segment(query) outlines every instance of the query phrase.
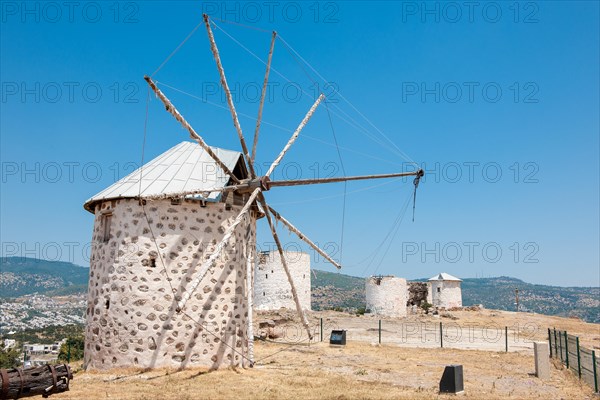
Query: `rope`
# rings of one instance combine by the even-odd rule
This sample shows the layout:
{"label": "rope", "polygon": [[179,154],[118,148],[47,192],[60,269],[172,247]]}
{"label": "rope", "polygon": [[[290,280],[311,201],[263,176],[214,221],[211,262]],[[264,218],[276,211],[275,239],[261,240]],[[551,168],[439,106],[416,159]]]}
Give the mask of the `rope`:
{"label": "rope", "polygon": [[[307,339],[303,339],[303,340],[297,343],[283,343],[274,341],[266,340],[266,339],[263,341],[275,344],[282,344],[288,346],[285,348],[280,350],[261,358],[255,361],[255,363],[257,363],[266,359],[274,356],[285,351],[288,351],[290,348],[301,345],[307,341]],[[309,340],[309,345],[310,343],[310,338]]]}
{"label": "rope", "polygon": [[[334,112],[336,116],[349,125],[362,132],[369,138],[383,147],[395,152],[413,164],[417,165],[414,161],[398,148],[398,146],[392,141],[363,114],[348,100],[342,94],[337,92],[343,100],[347,103],[386,139],[394,148],[391,148],[376,138],[365,128],[340,108],[334,104],[333,107],[346,116],[350,121],[338,114]],[[246,47],[212,20],[215,19],[221,22],[239,26],[264,32],[270,32],[267,30],[225,20],[219,18],[211,17],[211,22],[214,27],[220,30],[227,36],[246,51],[262,63],[267,65],[262,59]],[[290,53],[295,53],[294,59],[301,67],[305,73],[314,84],[316,82],[301,65],[299,59],[315,72],[320,79],[329,84],[307,61],[282,38],[278,37],[286,47]],[[163,62],[159,66],[150,76],[154,76],[180,49],[204,22],[200,22]],[[274,68],[272,70],[287,81],[292,82],[291,80]],[[302,94],[311,98],[312,96],[303,89],[300,88]],[[266,122],[264,122],[269,125],[273,125]]]}
{"label": "rope", "polygon": [[[222,340],[221,336],[214,333],[207,329],[203,329],[202,331],[210,334],[214,337],[219,340],[219,342],[227,347],[228,347],[235,353],[239,354],[242,358],[247,360],[251,362],[253,362],[253,361],[228,343]],[[186,312],[182,312],[182,314],[186,316],[197,325],[201,327],[202,327],[203,324],[198,321]]]}
{"label": "rope", "polygon": [[[209,15],[211,21],[213,20],[217,20],[221,22],[241,27],[243,28],[255,30],[260,32],[264,32],[271,33],[271,31],[264,29],[243,24],[236,22],[223,19]],[[214,22],[213,25],[215,25]]]}
{"label": "rope", "polygon": [[375,269],[372,275],[375,275],[379,269],[379,268],[382,264],[392,244],[400,229],[401,224],[407,211],[410,198],[410,195],[407,199],[401,212],[401,216],[396,226],[395,232],[389,241],[388,245],[379,263]]}
{"label": "rope", "polygon": [[[333,105],[336,109],[346,116],[350,121],[338,114],[334,113],[340,119],[359,131],[362,131],[367,137],[383,147],[405,158],[402,154],[386,145],[369,132],[366,128],[361,125],[339,107]],[[259,61],[266,66],[266,62],[236,39],[222,28],[213,22],[212,23],[215,27],[221,31],[239,46]],[[276,69],[276,68],[272,67],[271,70],[289,83],[295,83]],[[315,97],[307,92],[301,87],[300,88],[301,93],[311,99]],[[283,46],[287,46],[285,42]],[[311,79],[315,83],[317,82]]]}
{"label": "rope", "polygon": [[[338,91],[337,92],[344,101],[358,113],[361,117],[387,140],[398,152],[401,155],[407,159],[407,161],[411,162],[416,165],[418,164],[415,162],[405,153],[382,131],[370,120],[347,99]],[[278,36],[279,41],[280,40],[292,51],[322,80],[326,83],[329,83],[324,77],[293,48],[280,36]]]}
{"label": "rope", "polygon": [[413,205],[413,211],[412,222],[414,222],[415,213],[416,203],[417,188],[418,188],[420,180],[422,175],[420,174],[416,176],[413,181],[414,186]]}
{"label": "rope", "polygon": [[[346,204],[347,186],[347,180],[344,183],[344,190],[342,210],[341,238],[340,239],[340,264],[342,264],[343,260],[344,229],[345,227]],[[326,108],[329,121],[336,148],[342,170],[343,175],[346,176],[346,172],[341,154],[338,143],[333,123],[329,109],[327,100],[325,102],[325,108]]]}
{"label": "rope", "polygon": [[364,274],[371,266],[377,257],[380,250],[385,244],[388,239],[394,230],[396,230],[403,218],[407,206],[410,199],[410,193],[403,206],[399,212],[387,233],[383,239],[377,247],[365,258],[353,265],[346,266],[346,268],[349,268],[361,265],[368,260],[370,260],[366,267],[363,269],[362,274]]}
{"label": "rope", "polygon": [[[376,160],[396,166],[397,163],[353,149],[342,146],[336,146],[336,144],[325,141],[319,138],[302,133],[303,137],[331,147],[339,147],[339,149],[361,155],[362,156]],[[228,111],[229,109],[222,105],[203,98],[170,85],[163,82],[155,81],[155,85],[165,87],[185,95],[202,102]],[[293,133],[293,130],[267,121],[263,119],[262,122],[264,124],[288,133]],[[255,121],[256,117],[244,113],[238,112],[238,115]],[[342,118],[341,118],[345,122],[349,122]]]}
{"label": "rope", "polygon": [[187,41],[196,31],[204,22],[202,20],[187,36],[170,54],[159,66],[150,76],[154,76],[174,55],[176,53],[180,50],[180,49]]}
{"label": "rope", "polygon": [[[326,196],[296,201],[286,202],[270,203],[278,206],[280,205],[303,204],[309,202],[335,198],[346,195],[344,194],[337,194],[335,195]],[[347,192],[347,194],[352,194],[370,190],[372,189],[393,183],[398,181],[396,180],[388,180],[385,182],[381,183],[370,186],[364,188],[351,191]]]}
{"label": "rope", "polygon": [[144,163],[145,155],[145,150],[147,134],[147,128],[149,117],[149,105],[151,98],[150,89],[148,86],[147,90],[147,94],[145,112],[144,128],[143,133],[143,138],[141,154],[141,160],[139,178],[139,183],[138,198],[141,197],[142,177]]}
{"label": "rope", "polygon": [[151,225],[145,206],[145,201],[141,197],[141,189],[142,183],[143,169],[145,154],[145,150],[147,135],[147,131],[149,116],[149,104],[151,99],[150,92],[150,88],[148,88],[144,126],[142,147],[141,156],[141,162],[139,180],[140,183],[139,186],[138,198],[151,235],[152,236],[152,240],[155,245],[157,253],[164,271],[167,277],[167,280],[171,290],[171,293],[174,293],[170,278],[163,258]]}

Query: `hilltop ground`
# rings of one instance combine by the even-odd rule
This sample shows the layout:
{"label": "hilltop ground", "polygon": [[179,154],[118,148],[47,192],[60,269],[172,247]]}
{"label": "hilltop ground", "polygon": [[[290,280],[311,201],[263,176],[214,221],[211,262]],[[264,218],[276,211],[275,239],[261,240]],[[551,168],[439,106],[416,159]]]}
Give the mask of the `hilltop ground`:
{"label": "hilltop ground", "polygon": [[[200,369],[177,371],[160,369],[146,372],[134,369],[76,373],[70,392],[51,396],[56,399],[106,398],[121,399],[194,399],[198,398],[225,399],[299,399],[356,399],[428,399],[447,396],[438,394],[439,380],[446,364],[463,364],[465,392],[461,397],[469,399],[542,399],[595,399],[592,389],[558,363],[553,363],[550,380],[541,380],[534,376],[534,364],[531,340],[543,340],[547,335],[547,327],[555,327],[580,335],[583,346],[600,348],[600,325],[584,323],[578,320],[539,315],[488,310],[450,312],[446,317],[414,316],[402,320],[386,319],[382,321],[382,345],[378,344],[377,318],[367,316],[354,316],[329,311],[311,313],[310,325],[318,334],[320,318],[324,319],[326,337],[333,324],[348,330],[348,346],[332,347],[325,341],[307,345],[299,335],[291,345],[292,332],[299,332],[299,325],[291,312],[260,313],[256,319],[257,327],[262,320],[262,333],[281,337],[272,341],[255,341],[255,368],[223,369],[210,372]],[[420,325],[439,326],[440,321],[449,328],[443,348],[439,348],[435,335],[425,328],[425,338],[413,328]],[[509,352],[504,352],[504,340],[490,340],[494,326],[511,326]],[[402,340],[403,330],[406,338],[414,336],[419,339]]]}

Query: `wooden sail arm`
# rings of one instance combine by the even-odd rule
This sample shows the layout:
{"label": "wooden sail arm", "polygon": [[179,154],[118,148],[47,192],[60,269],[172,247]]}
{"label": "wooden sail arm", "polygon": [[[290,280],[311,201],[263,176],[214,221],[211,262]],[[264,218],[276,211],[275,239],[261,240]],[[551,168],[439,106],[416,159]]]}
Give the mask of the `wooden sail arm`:
{"label": "wooden sail arm", "polygon": [[233,173],[214,152],[202,138],[185,119],[166,96],[162,92],[156,85],[152,79],[148,76],[144,76],[145,79],[158,98],[162,101],[166,109],[189,133],[192,139],[194,139],[220,167],[236,183],[240,183],[240,181]]}
{"label": "wooden sail arm", "polygon": [[316,109],[325,97],[322,93],[309,110],[287,143],[284,147],[279,155],[271,165],[269,169],[265,175],[268,178],[281,161],[286,153],[293,144],[299,135],[301,131],[305,126],[308,122],[314,113]]}
{"label": "wooden sail arm", "polygon": [[256,149],[258,141],[260,126],[262,118],[262,115],[268,82],[275,41],[277,33],[273,30],[272,36],[266,69],[259,105],[258,115],[254,135],[253,144],[251,156],[251,162],[254,163],[256,155]]}
{"label": "wooden sail arm", "polygon": [[243,216],[247,213],[261,191],[260,188],[256,188],[232,224],[227,228],[221,241],[217,245],[215,250],[205,262],[201,266],[196,277],[191,283],[189,288],[184,293],[181,300],[178,303],[177,312],[181,312],[189,299],[198,286],[201,281],[219,256],[233,234],[236,227],[242,220]]}
{"label": "wooden sail arm", "polygon": [[250,173],[253,178],[256,176],[252,160],[249,153],[242,131],[229,87],[228,86],[225,74],[224,68],[223,68],[219,53],[210,24],[209,18],[207,14],[204,14],[203,16],[209,39],[211,46],[211,50],[217,66],[218,71],[220,75],[220,82],[225,92],[227,101],[233,121],[234,126],[238,135],[244,155],[246,159]]}
{"label": "wooden sail arm", "polygon": [[283,223],[288,229],[296,234],[300,239],[304,241],[328,261],[336,267],[336,268],[341,269],[341,265],[332,259],[326,252],[321,249],[313,242],[307,237],[297,228],[287,220],[271,207],[269,205],[269,210],[277,220]]}
{"label": "wooden sail arm", "polygon": [[247,312],[247,329],[246,333],[249,367],[254,367],[254,347],[253,310],[254,282],[253,283],[254,273],[254,267],[256,259],[254,246],[246,245],[246,300],[248,305]]}
{"label": "wooden sail arm", "polygon": [[[294,186],[331,183],[359,180],[390,178],[413,176],[420,179],[424,174],[423,170],[417,170],[419,171],[398,173],[374,175],[339,177],[316,179],[272,181],[267,177],[263,177],[252,179],[246,179],[237,184],[223,187],[217,187],[209,189],[204,189],[179,193],[167,194],[156,196],[161,198],[170,197],[192,194],[202,194],[207,196],[212,192],[228,192],[235,191],[239,193],[250,193],[259,186],[263,192],[268,190],[273,187],[288,186]],[[418,185],[418,179],[415,183]]]}
{"label": "wooden sail arm", "polygon": [[282,246],[278,236],[270,214],[268,211],[269,207],[264,197],[261,192],[259,200],[264,209],[266,217],[274,239],[278,249],[282,264],[291,288],[292,296],[294,300],[298,314],[310,340],[312,340],[313,336],[309,326],[308,321],[300,303],[296,288],[291,274],[289,270]]}
{"label": "wooden sail arm", "polygon": [[284,186],[293,186],[317,184],[332,183],[349,181],[364,180],[388,178],[392,178],[412,176],[421,177],[424,175],[424,171],[422,169],[413,172],[393,173],[389,174],[369,175],[360,176],[338,177],[315,179],[289,180],[277,181],[267,181],[268,188]]}

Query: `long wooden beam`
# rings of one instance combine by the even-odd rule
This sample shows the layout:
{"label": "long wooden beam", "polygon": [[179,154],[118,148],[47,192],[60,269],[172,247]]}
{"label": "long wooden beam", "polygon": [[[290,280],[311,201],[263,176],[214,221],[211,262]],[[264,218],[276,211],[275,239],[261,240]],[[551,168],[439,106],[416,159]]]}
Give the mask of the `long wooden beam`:
{"label": "long wooden beam", "polygon": [[259,105],[258,115],[254,135],[253,144],[251,156],[252,163],[254,163],[256,155],[256,151],[263,109],[270,70],[275,41],[277,33],[273,30],[272,36],[266,69]]}
{"label": "long wooden beam", "polygon": [[220,75],[220,80],[226,95],[227,102],[232,116],[233,122],[239,138],[243,152],[245,156],[251,176],[253,178],[256,176],[252,160],[249,154],[239,121],[230,90],[228,86],[225,74],[218,50],[210,24],[209,18],[207,14],[204,14],[203,17],[207,30],[212,52]]}
{"label": "long wooden beam", "polygon": [[248,314],[247,321],[247,342],[248,356],[250,367],[254,367],[254,341],[253,318],[253,307],[254,285],[253,281],[255,260],[255,245],[246,245],[246,283],[247,309]]}
{"label": "long wooden beam", "polygon": [[273,181],[266,179],[244,180],[238,184],[222,187],[218,187],[207,189],[191,191],[167,193],[153,196],[145,196],[145,198],[157,199],[162,198],[175,197],[184,195],[197,194],[216,192],[225,192],[238,191],[241,193],[251,193],[257,187],[261,187],[262,192],[268,190],[272,187],[293,186],[332,183],[359,180],[390,178],[413,176],[423,177],[424,173],[421,169],[420,171],[387,174],[359,176],[339,177],[316,179]]}
{"label": "long wooden beam", "polygon": [[234,221],[226,230],[223,237],[216,247],[214,251],[206,261],[201,266],[195,279],[190,284],[190,288],[184,292],[182,298],[178,303],[177,312],[181,312],[185,306],[185,305],[199,284],[218,257],[228,242],[238,224],[242,221],[242,217],[247,213],[261,191],[261,188],[256,188],[252,193],[248,200]]}
{"label": "long wooden beam", "polygon": [[264,197],[261,192],[259,200],[265,211],[265,215],[271,230],[274,239],[277,246],[283,267],[291,287],[292,294],[296,307],[298,313],[301,319],[301,321],[311,341],[313,338],[306,316],[299,301],[297,291],[291,274],[289,270],[282,246],[278,236],[270,214],[268,211],[269,207]]}
{"label": "long wooden beam", "polygon": [[301,131],[309,121],[318,106],[325,97],[324,94],[321,94],[309,110],[295,131],[292,136],[284,147],[279,155],[271,165],[265,176],[269,177],[274,170],[279,164],[283,158],[286,153],[295,141],[299,135]]}
{"label": "long wooden beam", "polygon": [[364,180],[374,179],[391,178],[411,176],[423,176],[424,174],[423,170],[417,170],[419,171],[398,173],[372,175],[356,176],[342,177],[338,177],[315,179],[288,180],[280,181],[268,181],[269,188],[275,187],[305,185],[317,184],[332,183],[349,181]]}
{"label": "long wooden beam", "polygon": [[166,97],[149,76],[144,76],[144,78],[157,96],[163,103],[167,111],[186,129],[187,129],[192,139],[196,141],[223,170],[226,174],[230,176],[234,182],[239,183],[241,182],[233,173],[213,151],[210,147],[185,119],[179,112],[167,97]]}
{"label": "long wooden beam", "polygon": [[304,241],[322,256],[337,268],[341,270],[341,265],[332,259],[326,252],[321,249],[313,242],[307,237],[297,228],[286,219],[279,213],[269,206],[270,211],[276,219],[284,224],[288,229],[296,234],[300,239]]}

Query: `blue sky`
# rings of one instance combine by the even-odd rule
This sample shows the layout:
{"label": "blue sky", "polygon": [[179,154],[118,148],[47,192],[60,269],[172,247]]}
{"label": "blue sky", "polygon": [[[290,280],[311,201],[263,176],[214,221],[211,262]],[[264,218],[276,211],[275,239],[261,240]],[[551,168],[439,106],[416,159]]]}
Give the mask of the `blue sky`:
{"label": "blue sky", "polygon": [[[471,8],[463,3],[419,2],[246,2],[2,2],[1,12],[1,179],[0,230],[3,255],[20,255],[87,263],[93,216],[81,208],[85,200],[140,165],[147,89],[142,76],[152,73],[200,22],[203,10],[215,17],[215,35],[247,140],[251,142],[265,66],[252,55],[266,60],[272,29],[286,41],[276,41],[270,87],[256,159],[264,171],[286,142],[320,91],[325,92],[342,160],[338,156],[326,106],[321,105],[273,178],[287,179],[363,174],[394,172],[413,168],[412,159],[428,173],[418,189],[415,222],[412,218],[412,180],[406,179],[348,184],[343,231],[344,184],[270,190],[266,198],[279,211],[343,263],[345,273],[361,276],[378,273],[414,278],[427,277],[443,271],[462,277],[511,275],[533,283],[592,286],[600,285],[599,234],[599,11],[598,2],[482,2]],[[153,77],[169,98],[212,146],[240,150],[202,25]],[[146,148],[146,161],[187,138],[185,132],[153,97],[150,103]],[[259,248],[273,247],[263,221],[259,221]],[[280,228],[281,238],[288,249],[307,248]],[[313,254],[313,267],[333,270]],[[311,67],[291,53],[287,42]]]}

